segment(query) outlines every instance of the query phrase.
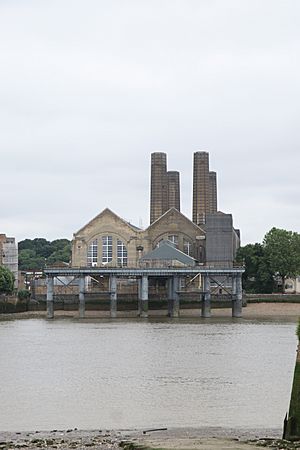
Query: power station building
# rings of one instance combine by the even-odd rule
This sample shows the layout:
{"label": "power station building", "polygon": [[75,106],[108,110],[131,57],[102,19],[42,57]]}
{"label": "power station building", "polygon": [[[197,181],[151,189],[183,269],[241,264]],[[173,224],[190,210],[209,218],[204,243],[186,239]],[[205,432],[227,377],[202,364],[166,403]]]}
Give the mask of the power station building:
{"label": "power station building", "polygon": [[[150,225],[143,230],[129,223],[107,208],[74,234],[72,245],[72,267],[139,267],[155,263],[146,256],[161,245],[163,241],[168,241],[181,253],[193,258],[196,265],[215,267],[232,268],[239,242],[239,232],[233,226],[232,215],[217,211],[217,181],[216,172],[209,171],[209,153],[201,151],[194,153],[193,180],[193,202],[192,221],[180,212],[180,172],[167,170],[167,155],[163,153],[151,153],[151,166]],[[184,256],[175,260],[170,260],[166,257],[164,263],[170,266],[181,266],[185,260]]]}

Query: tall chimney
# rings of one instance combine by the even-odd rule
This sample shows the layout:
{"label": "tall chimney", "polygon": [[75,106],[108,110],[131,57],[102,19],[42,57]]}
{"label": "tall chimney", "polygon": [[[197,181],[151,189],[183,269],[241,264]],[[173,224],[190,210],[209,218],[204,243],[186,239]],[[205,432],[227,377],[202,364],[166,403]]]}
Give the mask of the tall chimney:
{"label": "tall chimney", "polygon": [[217,176],[216,172],[210,171],[209,174],[209,183],[210,207],[210,212],[213,213],[217,212]]}
{"label": "tall chimney", "polygon": [[210,195],[209,194],[209,156],[208,152],[200,151],[194,153],[193,181],[193,222],[197,224],[201,224],[205,223],[205,216],[207,212],[209,212]]}
{"label": "tall chimney", "polygon": [[167,174],[167,178],[168,184],[167,182],[168,194],[168,209],[172,208],[173,207],[180,211],[180,175],[178,171],[168,171]]}
{"label": "tall chimney", "polygon": [[151,153],[151,183],[150,206],[150,223],[151,223],[158,219],[167,209],[168,204],[167,201],[168,192],[167,191],[167,160],[166,153],[159,152]]}

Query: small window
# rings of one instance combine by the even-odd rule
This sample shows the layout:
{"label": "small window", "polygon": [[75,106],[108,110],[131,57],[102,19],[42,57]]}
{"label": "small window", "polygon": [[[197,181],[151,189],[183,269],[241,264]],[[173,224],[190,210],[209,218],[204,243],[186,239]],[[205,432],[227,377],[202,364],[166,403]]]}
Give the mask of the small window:
{"label": "small window", "polygon": [[192,246],[191,242],[185,239],[184,238],[183,245],[183,252],[187,254],[188,256],[192,256]]}
{"label": "small window", "polygon": [[178,236],[176,235],[169,235],[168,238],[169,241],[173,243],[176,248],[178,247]]}

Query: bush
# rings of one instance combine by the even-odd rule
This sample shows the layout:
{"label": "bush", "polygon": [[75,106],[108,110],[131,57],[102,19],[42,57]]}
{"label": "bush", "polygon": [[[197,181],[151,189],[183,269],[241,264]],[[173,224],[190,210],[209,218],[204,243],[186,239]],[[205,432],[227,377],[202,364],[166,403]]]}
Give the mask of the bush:
{"label": "bush", "polygon": [[14,281],[15,281],[13,273],[6,267],[2,266],[0,266],[0,294],[12,294],[14,290]]}
{"label": "bush", "polygon": [[27,289],[21,289],[20,291],[19,289],[17,296],[18,294],[18,299],[21,300],[26,300],[30,298],[31,294]]}

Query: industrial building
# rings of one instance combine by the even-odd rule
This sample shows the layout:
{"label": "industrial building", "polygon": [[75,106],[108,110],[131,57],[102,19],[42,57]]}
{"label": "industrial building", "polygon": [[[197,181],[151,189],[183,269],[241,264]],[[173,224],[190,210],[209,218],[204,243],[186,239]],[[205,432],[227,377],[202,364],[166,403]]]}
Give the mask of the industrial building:
{"label": "industrial building", "polygon": [[72,245],[72,267],[139,267],[145,260],[146,255],[160,245],[162,241],[168,240],[180,251],[194,259],[197,265],[213,267],[232,268],[234,262],[236,251],[240,244],[239,231],[233,227],[232,215],[218,211],[217,204],[217,178],[216,173],[209,170],[209,153],[201,151],[194,153],[193,182],[192,221],[180,212],[180,172],[167,170],[167,153],[156,152],[151,154],[150,219],[150,225],[143,230],[129,223],[107,208],[74,234]]}
{"label": "industrial building", "polygon": [[211,315],[211,295],[223,295],[223,290],[232,301],[232,317],[242,317],[242,278],[243,268],[234,267],[235,254],[239,244],[239,232],[233,228],[232,215],[217,211],[217,181],[216,173],[209,170],[209,156],[207,152],[195,152],[194,157],[193,180],[193,204],[192,221],[180,212],[180,172],[167,170],[167,154],[159,152],[151,154],[150,225],[144,230],[129,223],[107,208],[90,221],[74,234],[72,245],[72,263],[70,268],[46,268],[44,272],[47,276],[47,317],[51,320],[54,316],[55,278],[70,277],[77,281],[79,317],[84,319],[86,301],[89,295],[96,295],[98,304],[102,294],[108,295],[110,300],[110,314],[112,318],[117,317],[117,297],[127,294],[137,300],[137,312],[140,317],[148,317],[148,300],[153,298],[157,300],[164,299],[169,317],[179,317],[180,301],[185,301],[188,295],[193,294],[196,302],[201,303],[201,316],[207,318]]}

